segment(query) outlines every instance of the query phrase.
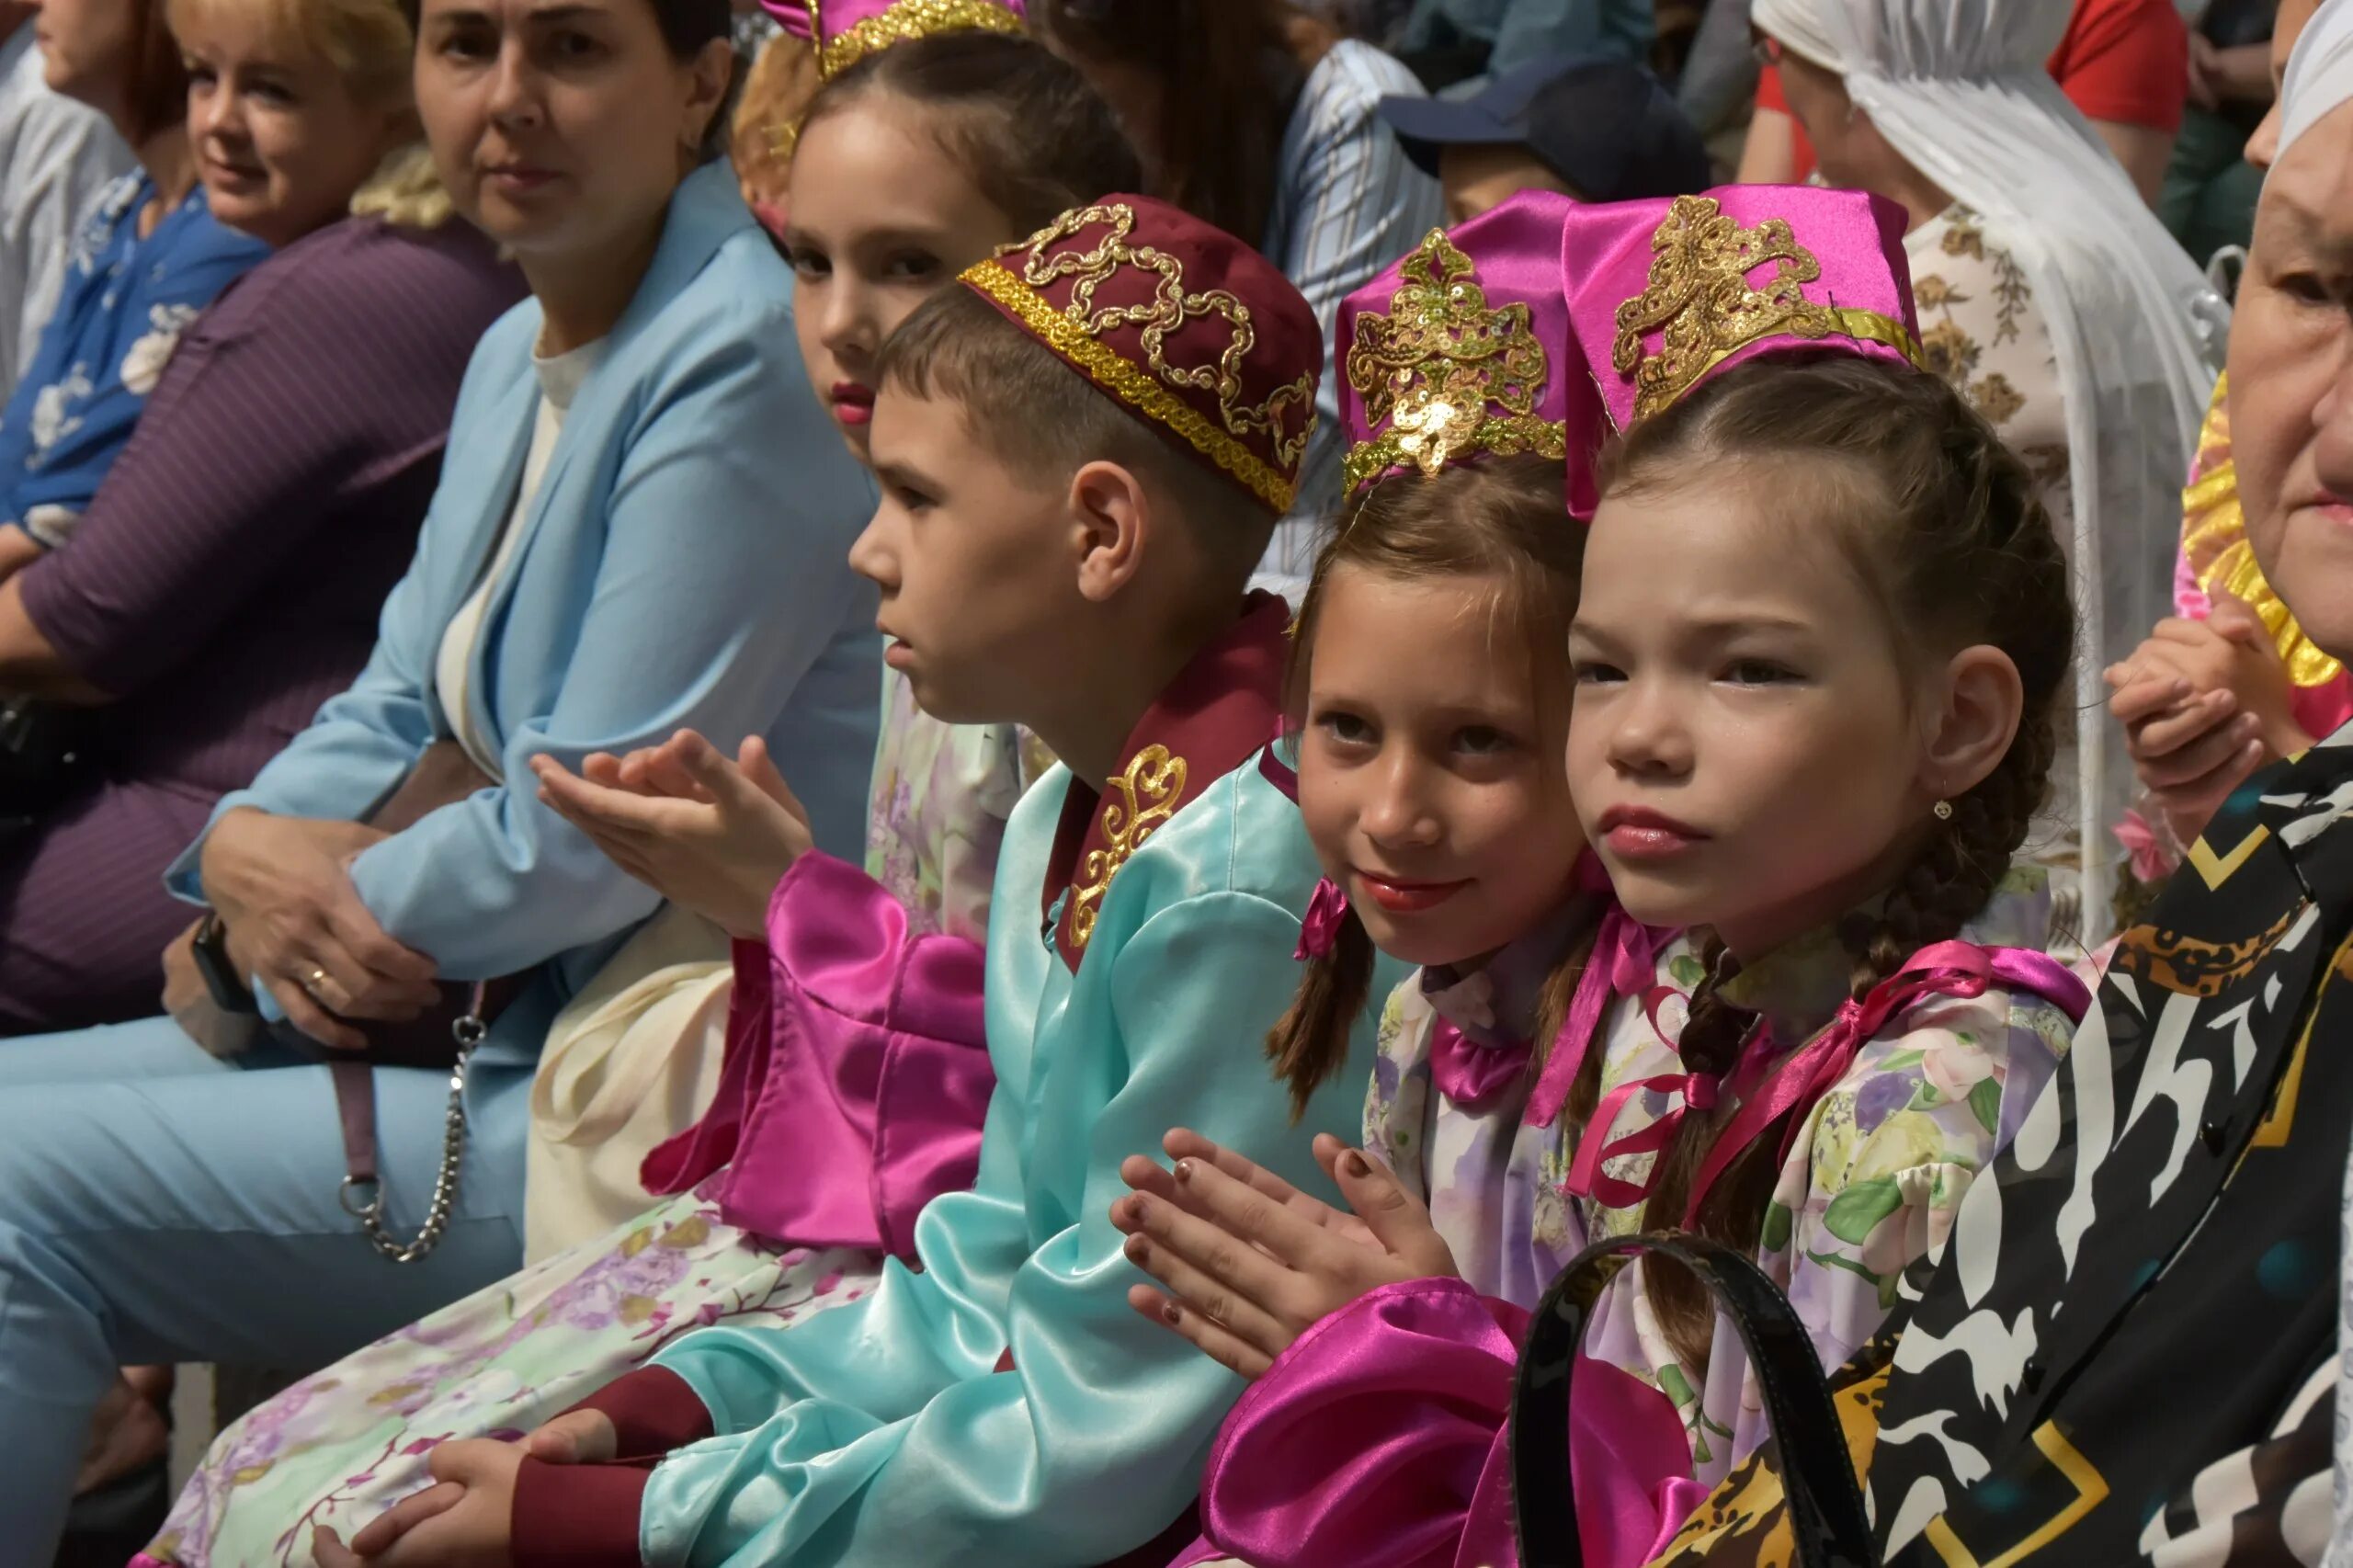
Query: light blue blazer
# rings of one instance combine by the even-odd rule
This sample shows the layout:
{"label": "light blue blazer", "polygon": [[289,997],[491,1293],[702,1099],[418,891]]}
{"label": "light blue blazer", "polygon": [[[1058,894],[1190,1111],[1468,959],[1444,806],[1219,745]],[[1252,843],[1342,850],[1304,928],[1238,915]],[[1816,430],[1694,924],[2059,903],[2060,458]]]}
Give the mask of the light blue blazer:
{"label": "light blue blazer", "polygon": [[[880,651],[872,588],[848,570],[846,552],[874,508],[874,489],[811,393],[793,331],[791,277],[721,164],[693,174],[676,193],[650,269],[572,406],[514,552],[492,592],[469,683],[472,723],[497,746],[506,784],[440,810],[358,856],[351,869],[359,895],[390,936],[436,959],[446,980],[482,979],[548,964],[541,982],[494,1028],[483,1063],[535,1056],[548,1019],[659,901],[537,799],[528,759],[544,752],[575,767],[592,751],[625,752],[692,726],[729,751],[747,733],[761,733],[812,816],[819,846],[856,860],[875,742]],[[443,632],[479,581],[514,507],[541,392],[531,359],[543,318],[529,300],[494,324],[474,353],[460,396],[441,478],[410,570],[388,597],[369,665],[257,778],[218,805],[317,819],[362,819],[394,789],[430,743],[449,733],[430,682]],[[199,903],[198,841],[166,873],[173,892]]]}

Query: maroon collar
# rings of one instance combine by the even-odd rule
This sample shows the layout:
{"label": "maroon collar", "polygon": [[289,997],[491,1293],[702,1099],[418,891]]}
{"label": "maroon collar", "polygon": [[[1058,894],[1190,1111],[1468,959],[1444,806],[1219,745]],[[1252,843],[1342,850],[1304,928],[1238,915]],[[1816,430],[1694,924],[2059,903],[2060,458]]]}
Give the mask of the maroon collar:
{"label": "maroon collar", "polygon": [[1053,941],[1070,969],[1078,967],[1114,877],[1136,849],[1214,782],[1252,756],[1273,735],[1280,707],[1290,611],[1279,596],[1254,591],[1231,628],[1201,649],[1150,706],[1123,744],[1106,798],[1074,778],[1069,786],[1041,892],[1041,908],[1050,918],[1059,899],[1064,903]]}

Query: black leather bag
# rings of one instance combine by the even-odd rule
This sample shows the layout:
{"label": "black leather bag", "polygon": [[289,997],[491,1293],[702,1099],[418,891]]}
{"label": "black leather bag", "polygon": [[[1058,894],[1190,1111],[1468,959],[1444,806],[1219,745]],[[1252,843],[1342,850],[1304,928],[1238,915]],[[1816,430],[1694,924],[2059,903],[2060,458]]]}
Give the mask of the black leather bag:
{"label": "black leather bag", "polygon": [[1594,1303],[1612,1276],[1644,1255],[1669,1258],[1696,1274],[1743,1339],[1785,1468],[1790,1517],[1800,1568],[1880,1568],[1873,1538],[1831,1394],[1807,1333],[1783,1294],[1749,1259],[1714,1242],[1680,1233],[1655,1233],[1602,1242],[1579,1255],[1552,1285],[1532,1317],[1515,1381],[1509,1435],[1516,1528],[1522,1568],[1582,1568],[1583,1559],[1570,1472],[1569,1400],[1577,1355]]}

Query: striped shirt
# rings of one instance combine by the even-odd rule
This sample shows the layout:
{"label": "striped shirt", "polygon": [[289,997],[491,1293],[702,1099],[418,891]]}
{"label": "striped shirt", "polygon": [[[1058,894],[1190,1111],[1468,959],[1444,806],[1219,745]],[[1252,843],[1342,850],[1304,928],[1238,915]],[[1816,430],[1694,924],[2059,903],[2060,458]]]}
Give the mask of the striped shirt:
{"label": "striped shirt", "polygon": [[[1417,79],[1400,62],[1360,41],[1336,43],[1309,75],[1280,144],[1279,185],[1263,249],[1298,287],[1317,313],[1328,349],[1342,300],[1414,248],[1428,229],[1444,222],[1438,183],[1414,165],[1376,110],[1382,96],[1424,96]],[[1318,426],[1304,460],[1296,506],[1279,528],[1260,569],[1260,583],[1295,598],[1313,562],[1317,524],[1339,501],[1345,438],[1340,427],[1337,367],[1328,362],[1318,399]]]}

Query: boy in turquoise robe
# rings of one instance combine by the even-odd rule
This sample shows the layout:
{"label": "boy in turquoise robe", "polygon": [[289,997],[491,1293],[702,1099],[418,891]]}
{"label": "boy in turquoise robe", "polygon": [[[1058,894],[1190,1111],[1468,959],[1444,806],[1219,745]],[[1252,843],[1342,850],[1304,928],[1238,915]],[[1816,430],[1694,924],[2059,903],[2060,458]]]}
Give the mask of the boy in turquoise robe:
{"label": "boy in turquoise robe", "polygon": [[892,1263],[871,1295],[781,1330],[735,1324],[692,1331],[521,1446],[452,1442],[436,1456],[437,1486],[354,1540],[367,1561],[448,1563],[838,1565],[1163,1563],[1191,1537],[1185,1516],[1216,1427],[1242,1382],[1127,1306],[1135,1271],[1108,1220],[1122,1157],[1184,1124],[1315,1190],[1314,1133],[1354,1134],[1372,1054],[1373,1018],[1297,1123],[1262,1048],[1301,980],[1293,951],[1320,868],[1267,750],[1281,712],[1287,609],[1243,589],[1296,482],[1323,356],[1316,320],[1295,289],[1245,244],[1157,201],[1118,196],[1075,212],[919,309],[885,350],[871,439],[885,501],[851,559],[883,588],[880,622],[925,710],[949,722],[1021,722],[1064,760],[1016,810],[1000,857],[985,976],[988,1043],[996,1075],[975,1187],[934,1199],[915,1224],[920,1270]]}

